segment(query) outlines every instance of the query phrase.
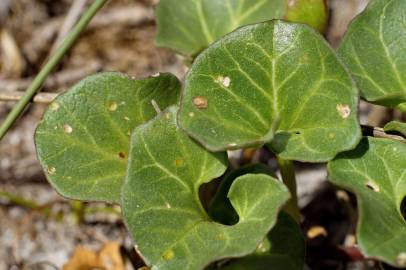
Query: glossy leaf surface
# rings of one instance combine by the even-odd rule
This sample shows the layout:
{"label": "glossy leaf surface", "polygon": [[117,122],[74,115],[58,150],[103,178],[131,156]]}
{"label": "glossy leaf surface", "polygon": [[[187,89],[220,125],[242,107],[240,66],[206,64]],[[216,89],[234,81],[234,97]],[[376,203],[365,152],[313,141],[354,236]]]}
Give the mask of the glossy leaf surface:
{"label": "glossy leaf surface", "polygon": [[294,22],[306,23],[316,29],[321,33],[325,33],[328,23],[329,10],[327,4],[327,0],[285,0],[285,7],[286,5],[284,19]]}
{"label": "glossy leaf surface", "polygon": [[238,27],[244,25],[282,17],[284,8],[284,0],[261,0],[257,1],[231,0],[161,0],[157,7],[156,13],[157,21],[157,34],[156,41],[159,46],[167,47],[186,55],[195,55],[199,52],[207,47],[220,37],[232,31]]}
{"label": "glossy leaf surface", "polygon": [[[282,211],[279,215],[277,223],[275,226],[253,254],[226,262],[220,262],[209,269],[236,270],[303,270],[305,251],[305,243],[299,225],[287,214]],[[215,220],[224,224],[234,224],[238,222],[238,217],[227,196],[227,194],[234,181],[240,176],[246,174],[266,174],[271,176],[275,175],[270,168],[262,164],[252,164],[234,170],[224,177],[214,198],[209,207],[209,214]]]}
{"label": "glossy leaf surface", "polygon": [[158,77],[139,80],[135,80],[118,73],[102,73],[87,78],[59,97],[50,105],[36,131],[35,138],[39,160],[45,171],[48,179],[61,195],[74,199],[119,202],[120,198],[120,190],[124,179],[130,140],[130,134],[135,127],[154,117],[156,113],[151,103],[153,99],[163,108],[176,103],[180,93],[180,83],[174,75],[164,74]]}
{"label": "glossy leaf surface", "polygon": [[331,181],[336,184],[352,191],[357,195],[358,205],[360,211],[357,234],[358,243],[364,254],[370,257],[374,257],[396,266],[406,267],[406,222],[401,212],[401,204],[406,195],[406,145],[394,140],[371,138],[364,138],[355,150],[338,155],[336,159],[329,163],[328,167]]}
{"label": "glossy leaf surface", "polygon": [[304,266],[305,248],[305,242],[299,226],[288,214],[281,212],[279,215],[277,223],[268,235],[266,239],[259,245],[255,253],[242,258],[234,259],[227,263],[219,267],[212,269],[231,270],[302,270]]}
{"label": "glossy leaf surface", "polygon": [[251,164],[246,166],[236,169],[232,171],[228,174],[223,177],[216,193],[209,205],[209,214],[212,219],[217,222],[228,225],[232,225],[238,223],[238,215],[232,206],[230,201],[227,197],[230,187],[237,177],[247,174],[265,174],[276,178],[274,172],[267,166],[263,164]]}
{"label": "glossy leaf surface", "polygon": [[399,108],[406,111],[406,67],[406,1],[400,0],[372,0],[366,10],[352,22],[339,48],[339,53],[348,66],[361,91],[364,98],[368,101],[375,103],[393,107],[399,105]]}
{"label": "glossy leaf surface", "polygon": [[305,25],[275,20],[241,28],[219,40],[201,54],[195,61],[186,79],[178,122],[190,135],[212,151],[217,151],[267,143],[272,140],[271,149],[283,158],[307,161],[323,161],[331,159],[339,152],[355,147],[360,138],[360,130],[357,120],[357,109],[358,99],[357,92],[348,74],[332,50],[317,32]]}
{"label": "glossy leaf surface", "polygon": [[201,184],[208,182],[224,173],[227,165],[225,153],[210,153],[195,142],[175,125],[176,108],[172,107],[151,122],[137,128],[133,133],[128,172],[122,193],[123,199],[122,207],[125,219],[136,244],[137,249],[149,266],[154,270],[180,269],[189,270],[201,269],[212,261],[229,256],[242,256],[254,251],[276,221],[278,210],[288,199],[289,193],[282,183],[267,175],[245,175],[238,178],[231,187],[228,197],[239,216],[239,222],[232,226],[226,226],[212,221],[203,208],[199,199],[199,188]]}

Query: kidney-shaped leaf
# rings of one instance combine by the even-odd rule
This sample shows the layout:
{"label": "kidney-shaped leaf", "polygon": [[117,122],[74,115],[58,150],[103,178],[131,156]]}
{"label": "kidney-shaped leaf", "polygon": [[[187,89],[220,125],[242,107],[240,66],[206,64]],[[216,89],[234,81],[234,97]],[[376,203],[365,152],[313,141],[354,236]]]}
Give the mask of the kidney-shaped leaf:
{"label": "kidney-shaped leaf", "polygon": [[[287,214],[282,211],[279,215],[278,220],[275,226],[253,254],[240,258],[232,260],[226,263],[221,261],[209,269],[236,270],[303,270],[305,251],[305,243],[299,225]],[[271,176],[275,175],[270,168],[262,164],[252,164],[237,169],[228,174],[222,181],[214,198],[209,207],[209,214],[215,220],[224,224],[234,224],[238,222],[238,216],[232,206],[229,199],[227,197],[230,187],[239,176],[246,174],[266,174]]]}
{"label": "kidney-shaped leaf", "polygon": [[238,222],[238,215],[235,211],[227,197],[227,195],[233,182],[234,182],[237,177],[247,174],[266,174],[273,177],[276,177],[273,171],[267,166],[263,164],[249,164],[249,165],[242,167],[232,171],[228,174],[223,177],[217,191],[215,195],[211,201],[209,207],[209,214],[212,219],[223,224],[231,225]]}
{"label": "kidney-shaped leaf", "polygon": [[284,0],[261,0],[257,1],[227,0],[222,1],[216,0],[161,0],[156,9],[157,25],[157,34],[156,41],[158,45],[167,47],[186,55],[194,55],[208,46],[220,37],[243,25],[268,20],[275,18],[281,18],[284,7]]}
{"label": "kidney-shaped leaf", "polygon": [[391,132],[395,133],[400,134],[404,137],[406,138],[406,123],[404,123],[397,121],[392,121],[388,123],[387,123],[384,128],[385,132]]}
{"label": "kidney-shaped leaf", "polygon": [[283,158],[307,161],[322,161],[332,159],[338,152],[355,147],[360,137],[360,130],[357,120],[357,107],[358,99],[357,92],[348,74],[332,50],[317,32],[305,25],[275,20],[241,28],[223,38],[204,51],[195,61],[186,79],[179,116],[180,125],[193,137],[209,149],[215,151],[238,148],[251,145],[268,143],[275,136],[272,145],[273,150]]}
{"label": "kidney-shaped leaf", "polygon": [[[338,51],[348,66],[360,89],[364,98],[368,101],[388,106],[395,106],[406,101],[406,1],[392,0],[373,0],[364,12],[355,19],[350,26],[342,42]],[[398,108],[406,110],[406,102]]]}
{"label": "kidney-shaped leaf", "polygon": [[282,211],[279,215],[277,223],[265,239],[258,247],[255,253],[241,258],[234,259],[217,267],[210,269],[233,270],[302,270],[304,266],[305,248],[305,242],[299,225],[287,214]]}
{"label": "kidney-shaped leaf", "polygon": [[59,97],[50,105],[36,131],[35,138],[39,160],[45,171],[48,179],[61,195],[74,199],[119,202],[121,186],[124,180],[130,141],[130,134],[135,127],[154,117],[156,113],[151,103],[153,99],[163,108],[176,103],[180,93],[180,83],[174,75],[167,74],[140,80],[135,80],[118,73],[102,73],[87,78]]}
{"label": "kidney-shaped leaf", "polygon": [[360,215],[357,234],[359,244],[365,255],[377,258],[396,266],[406,267],[406,222],[401,212],[401,204],[406,194],[406,145],[394,140],[371,138],[364,138],[355,150],[338,155],[328,166],[331,181],[338,185],[351,190],[357,194]]}
{"label": "kidney-shaped leaf", "polygon": [[176,126],[175,120],[176,108],[171,108],[152,121],[135,129],[132,136],[131,149],[128,171],[122,194],[123,198],[122,206],[124,217],[135,242],[137,249],[143,257],[146,263],[154,269],[192,270],[201,269],[211,262],[221,258],[240,256],[253,252],[276,221],[278,210],[289,199],[289,192],[282,183],[269,176],[260,174],[253,175],[249,174],[237,178],[230,190],[228,196],[239,217],[239,222],[232,226],[222,225],[211,220],[203,208],[199,199],[199,186],[223,174],[226,168],[226,153],[210,153],[195,142]]}

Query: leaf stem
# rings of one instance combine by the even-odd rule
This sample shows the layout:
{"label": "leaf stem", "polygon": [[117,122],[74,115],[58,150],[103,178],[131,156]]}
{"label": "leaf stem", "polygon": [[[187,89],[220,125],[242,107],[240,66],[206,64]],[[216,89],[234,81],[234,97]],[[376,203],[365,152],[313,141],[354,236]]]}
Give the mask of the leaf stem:
{"label": "leaf stem", "polygon": [[18,103],[14,107],[0,127],[0,140],[2,139],[13,124],[18,118],[24,110],[28,104],[34,96],[40,89],[46,79],[60,61],[71,47],[77,39],[94,16],[108,0],[94,0],[93,4],[91,5],[68,35],[60,46],[41,70],[27,89],[24,95]]}
{"label": "leaf stem", "polygon": [[282,178],[283,181],[288,188],[291,194],[291,198],[290,199],[285,206],[285,211],[289,214],[299,223],[300,219],[300,214],[298,204],[297,191],[297,187],[294,167],[293,162],[288,160],[283,159],[278,156],[277,159],[278,164]]}

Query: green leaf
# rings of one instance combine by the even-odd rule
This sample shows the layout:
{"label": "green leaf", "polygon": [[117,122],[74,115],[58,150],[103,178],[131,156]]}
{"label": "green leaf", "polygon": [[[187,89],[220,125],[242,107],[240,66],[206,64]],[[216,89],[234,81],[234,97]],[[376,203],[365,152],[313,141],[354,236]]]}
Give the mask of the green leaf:
{"label": "green leaf", "polygon": [[404,137],[406,138],[406,123],[404,123],[397,121],[391,121],[385,125],[384,130],[386,132],[390,132],[400,134]]}
{"label": "green leaf", "polygon": [[299,226],[288,214],[281,212],[279,215],[277,223],[268,235],[266,239],[259,245],[257,250],[255,253],[242,258],[234,259],[227,263],[219,267],[212,269],[231,270],[302,270],[304,266],[305,250],[305,242]]}
{"label": "green leaf", "polygon": [[227,195],[232,184],[237,177],[247,174],[265,174],[276,178],[274,172],[267,166],[263,164],[251,164],[234,170],[228,174],[222,179],[217,192],[210,203],[209,210],[209,214],[212,219],[217,222],[228,225],[232,225],[237,223],[239,219],[237,214],[231,204],[229,198],[228,200]]}
{"label": "green leaf", "polygon": [[[270,269],[275,270],[303,270],[305,251],[305,244],[301,230],[297,223],[288,215],[282,212],[279,215],[277,223],[265,239],[257,248],[256,252],[245,257],[232,260],[226,263],[221,262],[217,263],[217,267],[213,266],[213,269],[232,270],[266,270]],[[218,190],[209,207],[209,214],[214,220],[223,224],[231,225],[238,222],[238,216],[227,197],[230,187],[239,176],[246,174],[264,174],[274,176],[274,174],[270,168],[262,164],[252,164],[237,169],[225,176],[220,185]]]}
{"label": "green leaf", "polygon": [[146,263],[154,269],[194,270],[201,269],[211,262],[221,258],[241,256],[253,252],[276,221],[278,210],[288,199],[289,193],[282,183],[269,176],[260,174],[254,175],[250,174],[237,178],[232,186],[228,195],[234,208],[239,216],[239,222],[233,226],[222,225],[211,220],[203,208],[199,199],[199,186],[225,173],[227,160],[225,153],[211,153],[207,151],[185,134],[175,123],[176,108],[172,107],[154,120],[136,129],[132,136],[131,150],[128,171],[122,194],[123,200],[122,206],[124,217],[135,242],[137,249],[143,257]]}
{"label": "green leaf", "polygon": [[325,161],[333,158],[338,152],[354,148],[360,139],[360,129],[357,118],[357,108],[358,100],[357,91],[345,69],[323,37],[306,25],[290,23],[275,20],[241,28],[219,40],[201,54],[195,61],[186,79],[179,115],[180,126],[212,152],[268,143],[275,137],[271,144],[272,148],[281,158],[308,161]]}
{"label": "green leaf", "polygon": [[316,29],[321,33],[325,33],[328,24],[329,10],[327,5],[327,1],[323,0],[287,0],[285,2],[287,6],[284,18],[289,21],[305,23],[311,26]]}
{"label": "green leaf", "polygon": [[61,195],[74,199],[116,202],[120,202],[120,191],[124,178],[129,150],[130,134],[135,127],[147,121],[156,115],[150,100],[154,100],[163,108],[176,103],[180,92],[180,83],[174,75],[167,74],[140,80],[135,80],[118,73],[103,73],[86,78],[67,92],[61,95],[50,105],[36,131],[35,138],[39,159],[49,181]]}
{"label": "green leaf", "polygon": [[369,257],[377,258],[395,266],[406,267],[406,222],[401,212],[401,204],[406,195],[406,145],[394,140],[371,138],[364,138],[360,144],[355,150],[338,155],[336,159],[329,163],[328,167],[331,181],[336,184],[357,193],[359,212],[360,212],[357,233],[358,242],[364,254]]}
{"label": "green leaf", "polygon": [[156,9],[157,27],[157,32],[156,43],[160,46],[167,47],[186,55],[195,55],[199,52],[207,47],[220,37],[243,25],[249,24],[282,17],[284,6],[284,0],[260,0],[256,2],[239,0],[226,0],[222,1],[216,0],[161,0]]}
{"label": "green leaf", "polygon": [[348,66],[353,76],[365,99],[373,103],[394,107],[400,105],[399,109],[406,111],[406,73],[404,72],[406,68],[406,1],[392,0],[372,0],[364,12],[355,19],[350,26],[342,42],[338,51],[341,56]]}

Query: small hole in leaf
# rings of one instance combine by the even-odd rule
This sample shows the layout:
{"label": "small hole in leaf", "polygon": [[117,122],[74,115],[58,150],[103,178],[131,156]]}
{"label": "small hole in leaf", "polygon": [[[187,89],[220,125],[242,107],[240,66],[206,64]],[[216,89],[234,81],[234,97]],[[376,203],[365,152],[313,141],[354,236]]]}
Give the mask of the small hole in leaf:
{"label": "small hole in leaf", "polygon": [[120,159],[125,159],[126,157],[125,153],[123,152],[119,152],[118,156],[119,156]]}
{"label": "small hole in leaf", "polygon": [[379,192],[380,190],[379,186],[375,183],[371,181],[370,181],[365,184],[366,186],[366,187],[375,192]]}
{"label": "small hole in leaf", "polygon": [[301,135],[301,132],[299,131],[295,131],[294,134],[297,135]]}
{"label": "small hole in leaf", "polygon": [[405,220],[406,222],[406,197],[404,197],[401,203],[400,209],[403,217]]}

